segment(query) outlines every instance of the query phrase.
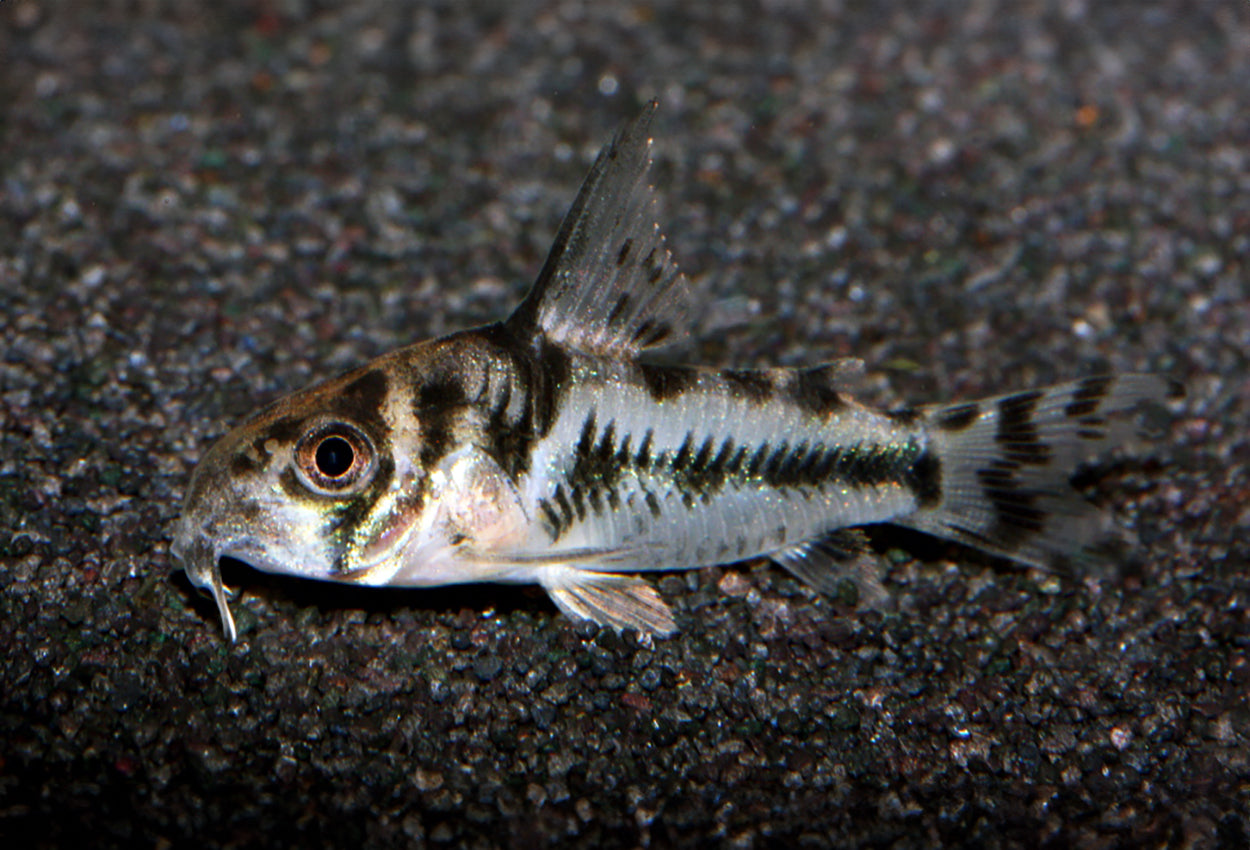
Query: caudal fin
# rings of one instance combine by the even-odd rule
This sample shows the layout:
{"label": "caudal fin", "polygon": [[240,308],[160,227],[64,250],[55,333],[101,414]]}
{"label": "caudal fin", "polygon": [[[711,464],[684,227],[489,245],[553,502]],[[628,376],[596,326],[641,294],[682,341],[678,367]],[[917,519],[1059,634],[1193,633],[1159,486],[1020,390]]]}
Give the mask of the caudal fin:
{"label": "caudal fin", "polygon": [[1108,519],[1073,488],[1070,481],[1081,466],[1140,432],[1137,414],[1143,406],[1183,395],[1180,385],[1164,377],[1144,373],[1091,378],[974,402],[926,410],[933,446],[941,464],[941,496],[930,505],[897,523],[949,538],[1029,564],[1046,567],[1075,557],[1109,531]]}

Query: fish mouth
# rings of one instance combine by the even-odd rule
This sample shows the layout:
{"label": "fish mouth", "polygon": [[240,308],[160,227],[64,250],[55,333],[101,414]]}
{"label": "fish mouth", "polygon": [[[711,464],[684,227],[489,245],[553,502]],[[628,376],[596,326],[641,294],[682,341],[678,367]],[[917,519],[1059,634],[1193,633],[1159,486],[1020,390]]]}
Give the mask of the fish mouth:
{"label": "fish mouth", "polygon": [[227,591],[222,580],[220,566],[220,553],[203,537],[195,536],[188,545],[184,539],[177,539],[171,548],[174,554],[182,561],[184,570],[193,586],[207,591],[215,601],[221,618],[224,635],[231,644],[237,641],[237,628],[228,604]]}

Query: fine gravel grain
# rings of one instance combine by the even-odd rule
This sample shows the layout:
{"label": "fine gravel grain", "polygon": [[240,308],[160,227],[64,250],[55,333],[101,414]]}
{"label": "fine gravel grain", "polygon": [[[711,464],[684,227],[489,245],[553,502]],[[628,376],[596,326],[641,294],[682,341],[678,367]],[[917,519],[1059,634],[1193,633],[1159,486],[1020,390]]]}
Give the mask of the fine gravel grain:
{"label": "fine gravel grain", "polygon": [[[0,847],[773,846],[1246,847],[1250,809],[1250,577],[1250,382],[1250,6],[1243,2],[516,3],[1,3],[0,28]],[[710,364],[801,364],[855,354],[868,364],[861,395],[880,404],[965,399],[1111,370],[1159,370],[1185,381],[1189,395],[1152,453],[1113,460],[1085,483],[1138,541],[1104,577],[1050,576],[889,528],[873,532],[895,608],[863,613],[811,594],[779,570],[757,562],[661,578],[682,632],[652,645],[564,620],[537,591],[491,586],[420,592],[347,589],[277,578],[227,564],[242,638],[225,644],[213,606],[174,569],[168,539],[192,466],[216,437],[262,403],[404,343],[503,317],[524,291],[598,146],[649,98],[659,97],[656,170],[671,242],[707,306],[687,358]]]}

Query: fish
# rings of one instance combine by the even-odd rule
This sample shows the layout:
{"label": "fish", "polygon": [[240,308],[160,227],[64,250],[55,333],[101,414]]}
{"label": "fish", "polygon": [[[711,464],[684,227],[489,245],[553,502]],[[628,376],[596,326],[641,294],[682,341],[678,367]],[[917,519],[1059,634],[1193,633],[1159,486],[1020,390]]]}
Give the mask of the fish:
{"label": "fish", "polygon": [[848,388],[857,361],[845,360],[799,368],[725,369],[665,364],[654,351],[688,334],[697,306],[657,223],[657,192],[650,182],[652,102],[602,149],[567,214],[535,283],[506,320],[409,345],[263,408],[212,445],[192,474],[170,547],[192,584],[214,598],[228,640],[238,638],[219,564],[225,556],[269,572],[352,585],[415,588],[468,583],[537,583],[565,616],[647,636],[669,636],[677,630],[675,615],[645,574],[767,558],[820,592],[880,595],[880,582],[863,569],[863,528],[884,523],[914,529],[1026,565],[1048,568],[1080,560],[1106,528],[1106,517],[1071,485],[1078,468],[1140,431],[1139,412],[1181,394],[1178,382],[1148,372],[1102,375],[970,402],[878,410],[858,402]]}

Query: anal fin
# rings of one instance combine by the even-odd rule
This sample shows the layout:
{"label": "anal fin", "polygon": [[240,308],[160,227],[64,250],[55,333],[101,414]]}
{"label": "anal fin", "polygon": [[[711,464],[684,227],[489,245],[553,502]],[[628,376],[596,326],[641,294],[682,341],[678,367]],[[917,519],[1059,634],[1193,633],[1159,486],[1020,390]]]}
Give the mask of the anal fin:
{"label": "anal fin", "polygon": [[835,530],[823,537],[803,542],[771,554],[770,558],[802,582],[818,592],[861,608],[887,609],[892,606],[893,599],[882,583],[880,562],[867,548],[867,539],[861,530],[851,528]]}
{"label": "anal fin", "polygon": [[639,577],[610,573],[601,573],[564,566],[552,566],[545,570],[541,583],[562,613],[574,619],[585,619],[619,631],[629,629],[656,636],[667,636],[676,632],[676,624],[671,610],[651,584]]}

